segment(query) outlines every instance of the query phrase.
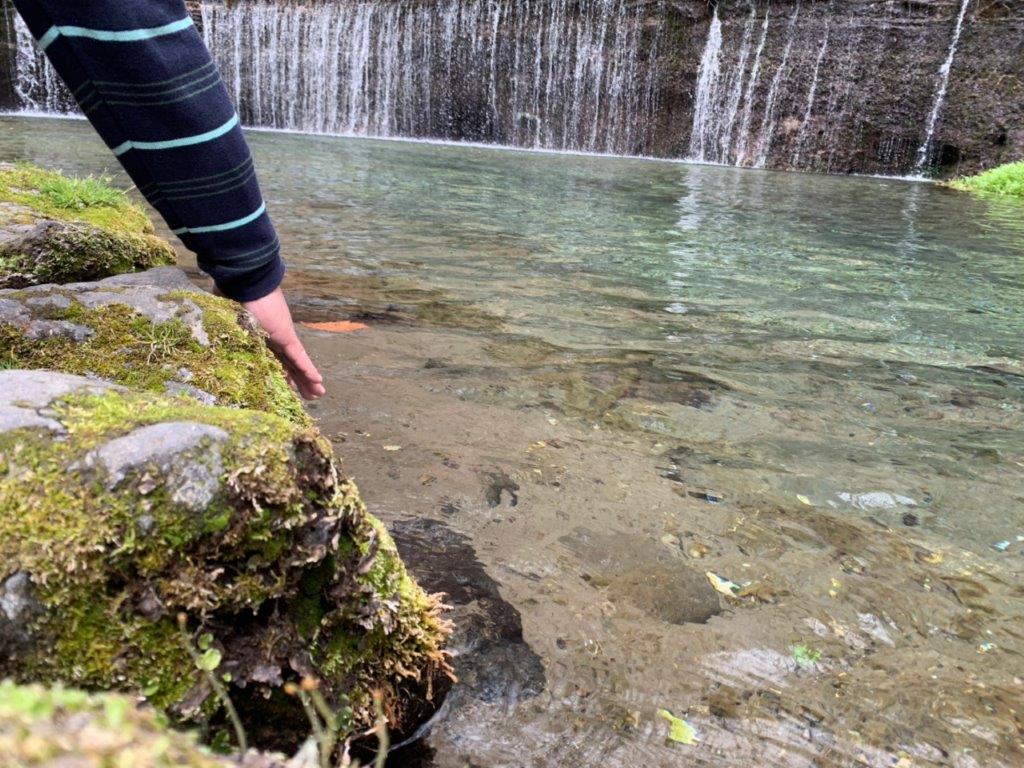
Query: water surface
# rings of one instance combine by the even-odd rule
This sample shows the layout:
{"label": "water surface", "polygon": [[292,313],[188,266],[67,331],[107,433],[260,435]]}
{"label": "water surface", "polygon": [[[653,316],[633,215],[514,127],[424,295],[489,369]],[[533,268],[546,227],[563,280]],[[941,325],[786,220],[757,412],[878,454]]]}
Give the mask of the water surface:
{"label": "water surface", "polygon": [[[396,765],[480,766],[713,765],[1017,765],[1022,761],[1021,558],[1024,553],[1024,366],[1024,206],[904,181],[772,173],[639,160],[510,152],[464,147],[260,133],[251,135],[266,197],[285,244],[297,314],[304,319],[362,318],[372,328],[351,336],[305,335],[331,383],[331,394],[313,409],[375,510],[390,522],[423,581],[449,592],[462,631],[455,644],[464,677],[419,752],[396,755]],[[117,168],[83,122],[0,120],[0,160],[26,159],[80,173]],[[699,731],[696,745],[672,744],[660,708],[685,718]],[[707,570],[747,587],[740,598],[710,594]]]}

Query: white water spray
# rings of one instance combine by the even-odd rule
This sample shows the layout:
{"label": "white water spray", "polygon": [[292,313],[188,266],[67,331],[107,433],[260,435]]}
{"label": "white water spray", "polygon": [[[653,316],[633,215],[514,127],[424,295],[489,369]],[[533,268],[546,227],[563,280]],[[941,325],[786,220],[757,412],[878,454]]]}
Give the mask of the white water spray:
{"label": "white water spray", "polygon": [[820,68],[828,48],[830,36],[830,23],[826,20],[823,40],[816,59],[804,112],[796,141],[796,149],[793,164],[798,167],[800,161],[818,89]]}
{"label": "white water spray", "polygon": [[915,170],[920,174],[924,169],[928,160],[935,129],[945,98],[949,82],[950,75],[970,0],[962,0],[947,55],[938,72],[938,83],[935,100],[927,121],[925,138],[918,150]]}
{"label": "white water spray", "polygon": [[800,11],[799,0],[788,24],[787,41],[780,61],[771,83],[765,104],[759,136],[758,156],[754,167],[763,168],[766,164],[775,130],[775,106],[780,85],[784,76],[795,38],[795,31]]}
{"label": "white water spray", "polygon": [[699,66],[697,84],[694,97],[694,109],[690,142],[690,158],[704,161],[712,141],[711,124],[715,116],[715,98],[720,75],[722,39],[722,25],[715,5],[705,46]]}

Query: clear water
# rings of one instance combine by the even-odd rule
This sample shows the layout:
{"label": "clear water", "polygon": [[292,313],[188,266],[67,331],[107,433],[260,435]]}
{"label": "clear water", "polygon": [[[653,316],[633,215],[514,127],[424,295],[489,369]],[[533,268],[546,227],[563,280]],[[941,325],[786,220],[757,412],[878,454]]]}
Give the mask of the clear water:
{"label": "clear water", "polygon": [[[465,534],[507,603],[522,615],[524,637],[546,669],[543,694],[465,701],[445,714],[429,740],[436,765],[985,765],[1020,764],[1021,640],[1024,468],[1024,204],[975,198],[917,182],[758,172],[708,166],[257,132],[252,139],[268,202],[286,245],[297,314],[306,319],[365,318],[372,330],[350,337],[309,334],[310,346],[333,382],[333,396],[315,410],[374,505],[390,521],[429,516]],[[80,173],[116,168],[84,122],[0,120],[0,160],[26,159]],[[769,587],[763,598],[723,599],[724,612],[706,624],[681,622],[672,614],[679,568]],[[519,485],[520,504],[489,506],[473,484],[497,466]],[[696,746],[671,744],[660,706],[686,716],[701,734]],[[800,664],[791,649],[803,642],[823,651],[822,661]],[[385,454],[357,447],[400,438],[405,453]],[[657,577],[646,585],[634,575],[649,566]]]}

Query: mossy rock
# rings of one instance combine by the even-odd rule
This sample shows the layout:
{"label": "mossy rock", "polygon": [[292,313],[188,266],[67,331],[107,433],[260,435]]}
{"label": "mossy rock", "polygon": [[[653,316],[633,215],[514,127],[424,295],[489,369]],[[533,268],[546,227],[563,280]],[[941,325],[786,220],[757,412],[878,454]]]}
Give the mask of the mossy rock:
{"label": "mossy rock", "polygon": [[286,381],[282,368],[267,347],[264,335],[237,304],[196,289],[179,269],[166,267],[89,283],[35,286],[16,290],[0,290],[0,368],[43,368],[102,378],[133,388],[187,395],[207,403],[265,410],[305,425],[311,421]]}
{"label": "mossy rock", "polygon": [[16,288],[47,283],[63,283],[91,280],[175,263],[174,253],[168,243],[155,235],[152,225],[142,208],[103,179],[75,179],[31,166],[1,164],[0,169],[0,288]]}
{"label": "mossy rock", "polygon": [[188,637],[220,654],[215,673],[230,680],[229,691],[257,745],[292,744],[308,730],[298,702],[281,691],[283,683],[305,677],[319,678],[328,697],[339,704],[347,697],[354,728],[372,721],[371,691],[382,690],[390,723],[400,731],[417,699],[408,693],[447,668],[441,646],[448,632],[436,599],[423,593],[407,573],[385,528],[367,513],[354,484],[338,477],[329,444],[315,429],[266,412],[205,405],[189,398],[132,391],[101,381],[47,371],[0,370],[0,674],[21,681],[59,681],[86,689],[138,691],[175,720],[217,727],[221,704],[192,660],[176,619],[181,612],[188,617]]}
{"label": "mossy rock", "polygon": [[73,768],[79,766],[130,766],[136,768],[284,768],[286,761],[282,756],[251,751],[237,759],[213,754],[197,742],[194,734],[178,732],[167,727],[166,720],[150,707],[139,707],[133,698],[113,693],[93,694],[60,686],[49,688],[39,685],[19,686],[7,680],[0,682],[0,766],[17,766],[21,768]]}

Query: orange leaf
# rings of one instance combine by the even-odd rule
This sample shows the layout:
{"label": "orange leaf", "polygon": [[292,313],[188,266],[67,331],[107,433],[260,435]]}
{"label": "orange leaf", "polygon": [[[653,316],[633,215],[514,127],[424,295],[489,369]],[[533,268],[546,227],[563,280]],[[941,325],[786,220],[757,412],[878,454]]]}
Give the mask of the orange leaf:
{"label": "orange leaf", "polygon": [[302,322],[301,324],[307,328],[335,333],[348,333],[368,328],[369,326],[363,323],[346,320],[337,320],[339,321],[317,322]]}

